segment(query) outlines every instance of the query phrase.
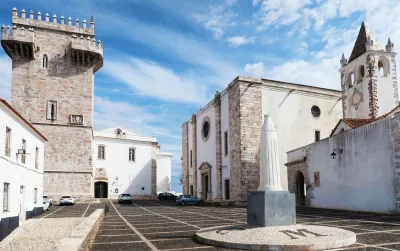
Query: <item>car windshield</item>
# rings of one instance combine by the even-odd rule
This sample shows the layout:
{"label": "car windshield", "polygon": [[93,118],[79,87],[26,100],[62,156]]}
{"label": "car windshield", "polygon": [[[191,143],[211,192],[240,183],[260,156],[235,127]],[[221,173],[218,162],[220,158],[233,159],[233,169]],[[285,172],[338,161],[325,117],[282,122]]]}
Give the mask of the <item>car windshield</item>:
{"label": "car windshield", "polygon": [[43,196],[43,198],[48,198],[48,196]]}
{"label": "car windshield", "polygon": [[121,194],[121,196],[125,197],[126,196],[130,196],[130,194]]}
{"label": "car windshield", "polygon": [[71,198],[71,196],[62,196],[62,198]]}

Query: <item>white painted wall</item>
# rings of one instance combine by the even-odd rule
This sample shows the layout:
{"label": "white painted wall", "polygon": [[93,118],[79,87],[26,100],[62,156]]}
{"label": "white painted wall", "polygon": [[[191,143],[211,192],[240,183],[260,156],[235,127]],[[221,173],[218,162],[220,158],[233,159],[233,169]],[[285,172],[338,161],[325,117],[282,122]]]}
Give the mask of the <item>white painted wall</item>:
{"label": "white painted wall", "polygon": [[[20,215],[20,206],[24,198],[25,211],[31,211],[35,208],[43,207],[43,170],[44,150],[45,140],[41,137],[29,127],[9,109],[0,103],[0,179],[0,218],[6,218]],[[9,212],[3,212],[3,195],[4,183],[10,183],[9,204],[10,208]],[[11,135],[11,152],[10,157],[5,155],[5,148],[6,126],[12,130]],[[21,164],[21,155],[16,155],[18,149],[22,149],[22,139],[26,139],[26,164]],[[35,168],[36,147],[39,147],[38,164],[38,169]],[[38,188],[37,199],[37,203],[34,203],[34,189]],[[24,197],[20,193],[20,187],[24,185]]]}
{"label": "white painted wall", "polygon": [[[287,167],[283,164],[287,163],[287,157],[286,152],[291,150],[311,143],[315,141],[315,130],[321,130],[321,139],[328,137],[336,124],[342,117],[342,106],[337,97],[308,92],[301,90],[302,86],[297,86],[298,89],[289,94],[290,89],[282,88],[272,88],[262,85],[262,114],[270,114],[275,125],[278,136],[279,150],[280,154],[281,184],[284,190],[288,188],[287,173]],[[311,113],[311,108],[314,104],[321,109],[321,114],[319,118],[314,118]]]}
{"label": "white painted wall", "polygon": [[157,192],[163,192],[170,191],[171,189],[171,161],[172,157],[171,153],[159,152],[156,157],[157,165]]}
{"label": "white painted wall", "polygon": [[[197,124],[196,128],[197,146],[197,167],[195,167],[197,171],[197,191],[199,196],[202,190],[201,177],[200,173],[198,169],[202,162],[208,162],[212,166],[211,175],[211,186],[213,194],[213,200],[216,196],[216,141],[215,118],[215,107],[211,104],[199,113],[197,114],[197,118],[196,122]],[[210,125],[210,135],[207,142],[203,141],[202,135],[202,129],[203,119],[207,116],[209,117]]]}
{"label": "white painted wall", "polygon": [[[112,128],[97,132],[94,132],[93,147],[93,168],[103,168],[107,169],[108,181],[108,197],[115,197],[122,193],[128,193],[134,195],[151,195],[151,144],[156,138],[151,138],[141,137],[136,135],[128,134],[127,138],[116,138]],[[105,145],[105,160],[98,159],[98,145]],[[129,148],[132,147],[136,149],[136,161],[132,162],[129,161]],[[115,193],[115,188],[118,188],[118,193]]]}
{"label": "white painted wall", "polygon": [[[312,206],[322,208],[330,208],[354,210],[388,213],[394,211],[396,207],[395,202],[395,189],[394,154],[391,134],[398,126],[396,121],[390,118],[387,118],[359,128],[340,133],[322,141],[300,148],[294,151],[288,152],[288,162],[298,160],[300,156],[305,156],[305,149],[309,149],[310,154],[307,160],[308,164],[308,173],[311,183],[314,183],[314,172],[320,171],[320,187],[315,187],[313,191],[314,198],[311,200]],[[343,149],[343,154],[338,155],[336,159],[331,159],[330,155],[334,149]]]}
{"label": "white painted wall", "polygon": [[190,121],[189,120],[188,127],[188,149],[189,173],[189,194],[190,192],[190,186],[193,185],[193,170],[194,168],[192,166],[190,154],[191,154],[192,146],[193,143],[192,138],[193,127]]}
{"label": "white painted wall", "polygon": [[[229,140],[230,136],[229,131],[229,109],[228,96],[228,92],[224,92],[221,96],[221,132],[222,154],[222,167],[223,165],[222,172],[222,191],[223,199],[227,199],[225,197],[225,181],[226,179],[230,179],[230,157]],[[224,148],[224,132],[228,130],[228,155],[225,155]]]}

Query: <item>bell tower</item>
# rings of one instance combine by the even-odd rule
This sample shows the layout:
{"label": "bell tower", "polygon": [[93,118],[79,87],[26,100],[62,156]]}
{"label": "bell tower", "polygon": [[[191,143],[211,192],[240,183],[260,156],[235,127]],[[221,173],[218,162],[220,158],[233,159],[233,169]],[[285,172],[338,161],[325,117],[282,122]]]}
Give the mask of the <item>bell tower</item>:
{"label": "bell tower", "polygon": [[382,115],[391,111],[398,103],[398,94],[396,64],[394,46],[389,37],[389,39],[385,49],[380,45],[363,21],[349,60],[347,60],[343,53],[340,62],[342,67],[339,69],[341,76],[343,118],[353,118],[374,119]]}
{"label": "bell tower", "polygon": [[77,19],[74,26],[70,17],[66,21],[62,15],[59,19],[56,15],[45,14],[44,19],[39,11],[36,17],[33,11],[27,13],[23,9],[20,15],[15,7],[12,11],[12,26],[1,26],[1,44],[7,54],[12,60],[12,74],[11,105],[49,139],[45,148],[44,173],[44,193],[51,196],[72,195],[81,198],[93,197],[91,147],[92,142],[93,114],[94,74],[103,66],[103,45],[95,39],[95,24],[93,16],[88,25],[86,19],[81,22]]}

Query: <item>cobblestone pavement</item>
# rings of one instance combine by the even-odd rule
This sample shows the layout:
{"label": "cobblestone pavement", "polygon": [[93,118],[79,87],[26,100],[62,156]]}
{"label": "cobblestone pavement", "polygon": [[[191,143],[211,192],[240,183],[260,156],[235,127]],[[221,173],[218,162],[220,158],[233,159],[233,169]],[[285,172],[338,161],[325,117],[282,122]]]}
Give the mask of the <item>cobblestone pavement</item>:
{"label": "cobblestone pavement", "polygon": [[[132,205],[109,204],[109,211],[100,226],[92,247],[92,251],[153,250],[171,250],[206,251],[217,250],[222,251],[231,249],[220,248],[208,246],[198,243],[194,237],[197,230],[202,228],[225,225],[246,224],[246,209],[238,207],[194,206],[179,206],[171,202],[149,201],[134,201]],[[297,208],[297,222],[303,224],[311,224],[337,227],[357,233],[357,244],[351,246],[344,249],[335,250],[400,250],[400,216],[391,216],[378,214],[306,208]]]}

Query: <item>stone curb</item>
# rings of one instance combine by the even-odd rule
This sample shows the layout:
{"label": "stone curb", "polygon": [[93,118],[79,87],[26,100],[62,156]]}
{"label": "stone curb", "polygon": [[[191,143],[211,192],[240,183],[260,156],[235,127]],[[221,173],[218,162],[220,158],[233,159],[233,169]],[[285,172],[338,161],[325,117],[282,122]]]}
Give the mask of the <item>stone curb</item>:
{"label": "stone curb", "polygon": [[101,222],[104,216],[104,209],[98,209],[94,212],[75,228],[73,230],[71,235],[62,239],[56,249],[58,251],[89,251],[95,236],[99,228]]}
{"label": "stone curb", "polygon": [[213,246],[233,249],[248,250],[265,250],[288,251],[294,251],[309,250],[307,251],[316,250],[326,250],[340,248],[352,245],[356,242],[356,235],[346,239],[329,241],[324,243],[305,244],[291,245],[284,244],[280,245],[272,244],[254,244],[234,242],[226,242],[203,237],[199,234],[206,232],[216,230],[220,230],[245,227],[245,225],[227,225],[229,226],[204,228],[196,232],[196,237],[199,242],[205,244]]}

